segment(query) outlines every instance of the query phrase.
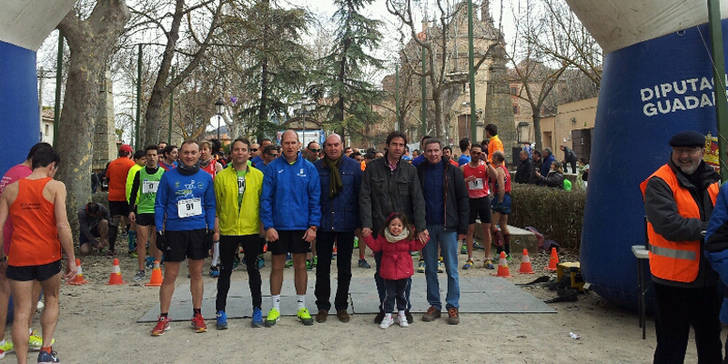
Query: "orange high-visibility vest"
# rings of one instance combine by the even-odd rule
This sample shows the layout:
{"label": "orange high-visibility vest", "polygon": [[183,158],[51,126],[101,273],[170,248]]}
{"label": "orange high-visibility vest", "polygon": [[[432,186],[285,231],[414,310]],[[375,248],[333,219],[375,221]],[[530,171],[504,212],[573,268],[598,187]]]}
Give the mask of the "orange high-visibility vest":
{"label": "orange high-visibility vest", "polygon": [[[700,261],[700,241],[671,241],[654,231],[652,223],[648,221],[647,226],[649,245],[649,257],[650,269],[653,276],[666,280],[687,283],[694,281],[698,276]],[[677,177],[669,165],[665,164],[639,185],[644,199],[645,191],[648,181],[653,177],[658,177],[665,181],[672,192],[677,206],[678,213],[685,218],[695,218],[700,219],[700,210],[690,191],[680,186]],[[711,200],[714,206],[719,189],[719,182],[709,185],[708,190]]]}

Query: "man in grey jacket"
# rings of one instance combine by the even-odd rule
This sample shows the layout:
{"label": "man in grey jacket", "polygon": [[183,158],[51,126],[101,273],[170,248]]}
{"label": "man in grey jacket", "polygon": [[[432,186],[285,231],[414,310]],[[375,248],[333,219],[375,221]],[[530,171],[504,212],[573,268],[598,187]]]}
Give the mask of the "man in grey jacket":
{"label": "man in grey jacket", "polygon": [[[417,233],[417,238],[424,243],[430,239],[425,222],[425,204],[422,194],[416,168],[407,162],[401,163],[401,158],[404,153],[407,142],[406,137],[403,133],[395,131],[389,134],[386,140],[387,150],[384,158],[376,159],[368,163],[362,178],[359,200],[360,216],[362,223],[362,235],[365,237],[371,234],[378,234],[382,231],[386,218],[393,212],[399,212],[404,214],[410,222],[414,222]],[[380,312],[375,318],[375,323],[380,323],[385,315],[382,304],[385,294],[383,281],[379,275],[381,252],[375,254],[377,268],[374,276],[380,300]],[[411,280],[409,280],[406,290],[408,305],[406,312],[408,322],[414,322],[408,308],[412,306],[409,302]]]}

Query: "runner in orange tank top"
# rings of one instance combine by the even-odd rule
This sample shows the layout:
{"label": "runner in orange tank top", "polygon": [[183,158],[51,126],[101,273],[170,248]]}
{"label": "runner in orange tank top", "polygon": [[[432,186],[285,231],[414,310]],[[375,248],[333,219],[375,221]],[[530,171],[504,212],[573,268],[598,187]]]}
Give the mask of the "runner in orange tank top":
{"label": "runner in orange tank top", "polygon": [[[37,151],[33,158],[32,165],[33,171],[31,175],[8,186],[0,197],[0,227],[10,217],[15,225],[8,262],[5,256],[1,256],[0,269],[5,269],[14,301],[14,316],[12,335],[18,362],[27,363],[28,339],[28,319],[35,307],[32,297],[32,289],[34,281],[39,281],[44,293],[45,306],[41,318],[43,341],[44,345],[39,353],[38,362],[57,362],[57,358],[50,345],[58,318],[59,308],[59,290],[61,275],[61,247],[66,255],[67,261],[65,279],[73,278],[77,270],[70,227],[66,213],[66,189],[62,182],[53,180],[60,158],[52,148]],[[5,243],[0,236],[0,247]]]}

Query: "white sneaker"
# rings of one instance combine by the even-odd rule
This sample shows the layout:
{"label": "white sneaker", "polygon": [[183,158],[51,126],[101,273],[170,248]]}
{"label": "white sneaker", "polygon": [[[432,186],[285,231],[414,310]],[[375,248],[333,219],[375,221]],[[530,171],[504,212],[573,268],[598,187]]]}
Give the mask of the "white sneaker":
{"label": "white sneaker", "polygon": [[409,325],[406,317],[404,313],[400,313],[399,315],[398,313],[398,323],[400,327],[408,327]]}
{"label": "white sneaker", "polygon": [[385,329],[389,327],[394,323],[394,319],[391,316],[391,314],[388,314],[388,315],[384,317],[379,326],[381,327],[379,328]]}

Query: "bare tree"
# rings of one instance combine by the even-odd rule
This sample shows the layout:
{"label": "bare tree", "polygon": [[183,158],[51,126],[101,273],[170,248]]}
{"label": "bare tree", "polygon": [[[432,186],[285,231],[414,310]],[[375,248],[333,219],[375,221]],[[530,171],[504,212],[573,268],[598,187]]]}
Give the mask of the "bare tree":
{"label": "bare tree", "polygon": [[[139,135],[142,140],[141,146],[144,142],[155,143],[160,139],[160,132],[163,128],[164,105],[173,89],[180,85],[199,65],[203,60],[205,53],[214,41],[214,37],[219,26],[219,21],[222,10],[228,0],[175,0],[171,3],[166,0],[150,0],[139,4],[132,8],[132,13],[140,20],[126,31],[135,32],[139,29],[153,29],[163,34],[163,43],[146,43],[163,46],[154,84],[151,91],[145,114],[145,133]],[[176,75],[170,75],[173,61],[177,62],[180,66]]]}
{"label": "bare tree", "polygon": [[129,17],[129,13],[124,0],[107,0],[81,4],[67,14],[58,26],[65,37],[70,51],[70,62],[60,123],[62,127],[57,131],[56,148],[64,158],[59,171],[59,178],[66,183],[68,191],[68,210],[70,219],[75,220],[76,210],[90,199],[90,178],[92,163],[94,128],[97,115],[99,92],[98,76],[102,73],[108,60]]}
{"label": "bare tree", "polygon": [[518,2],[517,9],[513,12],[515,28],[514,37],[510,48],[507,52],[507,58],[513,67],[511,72],[512,80],[521,85],[514,95],[524,100],[531,106],[536,146],[537,150],[542,148],[541,131],[540,123],[546,102],[551,92],[558,83],[561,76],[569,65],[566,61],[555,63],[554,69],[547,65],[548,58],[546,54],[538,44],[550,43],[548,37],[558,37],[558,33],[550,33],[543,18],[544,13],[538,11],[532,0],[525,0],[521,8],[522,1]]}
{"label": "bare tree", "polygon": [[[412,0],[386,0],[387,8],[390,13],[396,16],[409,31],[410,43],[401,54],[402,59],[408,71],[419,77],[426,77],[429,82],[429,87],[428,91],[432,98],[434,110],[434,130],[438,138],[442,138],[444,126],[451,102],[463,91],[459,88],[466,80],[460,77],[452,77],[447,66],[452,65],[452,41],[457,35],[457,28],[451,28],[453,20],[458,13],[465,11],[466,7],[462,2],[450,13],[447,0],[435,0],[437,21],[434,26],[419,34],[415,27],[412,4]],[[496,29],[489,29],[482,37],[490,42],[487,48],[483,53],[478,55],[475,61],[475,70],[477,71],[490,55],[491,51],[498,45],[502,38]],[[418,67],[420,61],[420,47],[425,49],[425,73]]]}

